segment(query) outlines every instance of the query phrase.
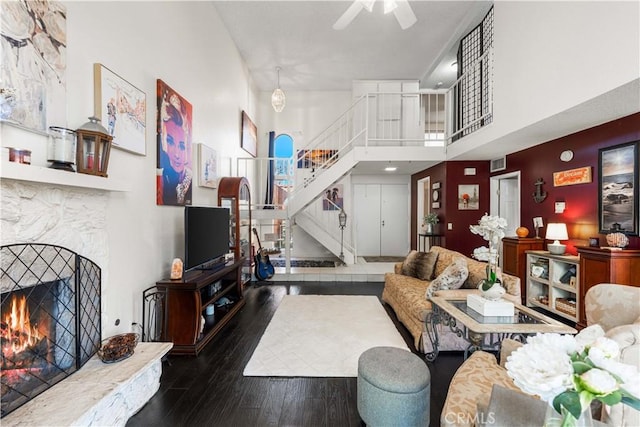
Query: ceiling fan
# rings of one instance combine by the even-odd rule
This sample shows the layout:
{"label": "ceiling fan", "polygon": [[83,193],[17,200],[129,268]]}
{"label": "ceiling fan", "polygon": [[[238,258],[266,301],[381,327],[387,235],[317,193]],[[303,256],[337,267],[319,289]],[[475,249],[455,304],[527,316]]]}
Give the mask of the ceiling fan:
{"label": "ceiling fan", "polygon": [[[412,26],[418,20],[407,0],[384,0],[384,13],[387,14],[393,12],[400,26],[403,30]],[[336,22],[332,27],[336,30],[341,30],[347,27],[364,8],[371,13],[376,0],[355,0],[341,17]]]}

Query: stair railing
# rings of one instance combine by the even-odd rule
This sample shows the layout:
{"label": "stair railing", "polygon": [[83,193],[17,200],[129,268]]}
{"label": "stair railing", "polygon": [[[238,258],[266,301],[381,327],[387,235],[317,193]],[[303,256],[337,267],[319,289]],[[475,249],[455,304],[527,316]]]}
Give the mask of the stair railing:
{"label": "stair railing", "polygon": [[[313,220],[316,226],[339,245],[341,239],[338,215],[343,208],[327,197],[322,197],[317,200],[306,207],[303,212]],[[351,240],[351,233],[345,230],[343,244],[344,250],[353,253],[355,259],[355,249]],[[350,228],[348,222],[346,226]]]}

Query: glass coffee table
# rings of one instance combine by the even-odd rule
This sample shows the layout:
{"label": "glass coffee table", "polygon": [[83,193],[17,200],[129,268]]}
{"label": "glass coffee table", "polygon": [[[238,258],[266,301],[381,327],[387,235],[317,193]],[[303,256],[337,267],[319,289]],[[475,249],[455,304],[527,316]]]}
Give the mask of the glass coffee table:
{"label": "glass coffee table", "polygon": [[516,313],[512,316],[484,316],[467,306],[466,296],[463,297],[459,295],[449,297],[445,296],[436,296],[431,298],[433,309],[427,320],[426,330],[432,345],[432,352],[426,354],[426,360],[433,361],[437,358],[439,351],[438,330],[437,325],[447,327],[457,335],[464,338],[470,344],[465,350],[465,360],[469,353],[480,349],[494,351],[499,350],[502,340],[510,338],[520,342],[525,342],[527,336],[539,333],[547,333],[576,334],[576,329],[520,304],[514,303]]}

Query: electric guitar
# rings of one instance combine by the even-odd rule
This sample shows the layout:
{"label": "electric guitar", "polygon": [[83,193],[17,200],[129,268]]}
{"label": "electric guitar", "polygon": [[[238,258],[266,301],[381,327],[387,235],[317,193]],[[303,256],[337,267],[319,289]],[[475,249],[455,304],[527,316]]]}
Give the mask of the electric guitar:
{"label": "electric guitar", "polygon": [[259,248],[254,258],[255,262],[255,275],[258,280],[262,281],[270,278],[274,276],[275,271],[274,267],[270,262],[268,254],[262,248],[258,233],[255,227],[252,230],[256,237],[258,244]]}

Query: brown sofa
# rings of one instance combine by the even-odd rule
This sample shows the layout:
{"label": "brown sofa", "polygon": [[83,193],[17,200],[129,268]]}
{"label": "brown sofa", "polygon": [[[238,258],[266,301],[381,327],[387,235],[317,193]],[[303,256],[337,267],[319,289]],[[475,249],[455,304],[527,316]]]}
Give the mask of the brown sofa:
{"label": "brown sofa", "polygon": [[[425,321],[432,308],[431,302],[424,296],[431,280],[423,280],[401,274],[403,263],[397,263],[394,268],[394,273],[386,273],[382,300],[391,306],[398,318],[406,327],[413,336],[416,349],[427,353],[431,351],[431,344],[426,334]],[[448,290],[438,291],[437,296],[446,293],[478,293],[477,287],[486,274],[486,263],[467,257],[458,252],[437,246],[433,246],[429,252],[436,252],[438,256],[434,271],[433,278],[438,276],[458,257],[465,258],[469,274],[461,290]],[[440,350],[462,350],[469,344],[449,330],[443,328],[438,330]],[[520,302],[520,279],[514,276],[503,274],[503,285],[507,291],[504,298],[516,303]]]}

